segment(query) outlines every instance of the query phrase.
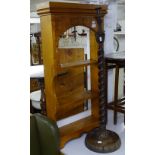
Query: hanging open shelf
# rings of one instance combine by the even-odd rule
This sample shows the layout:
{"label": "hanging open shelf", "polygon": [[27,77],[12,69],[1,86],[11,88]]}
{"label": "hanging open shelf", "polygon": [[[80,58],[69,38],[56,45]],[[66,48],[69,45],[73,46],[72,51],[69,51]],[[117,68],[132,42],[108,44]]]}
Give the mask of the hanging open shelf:
{"label": "hanging open shelf", "polygon": [[[85,4],[66,3],[58,2],[48,2],[38,6],[37,12],[40,16],[41,26],[42,46],[44,67],[45,79],[46,108],[48,118],[56,121],[61,118],[62,119],[73,114],[73,110],[77,114],[81,112],[85,101],[90,98],[91,102],[91,115],[88,117],[79,120],[61,127],[60,126],[61,144],[61,148],[64,147],[65,143],[70,140],[74,138],[78,137],[82,134],[91,130],[99,125],[99,110],[98,97],[99,93],[98,88],[98,73],[97,58],[98,45],[96,39],[95,32],[97,31],[96,20],[96,8],[101,8],[101,15],[104,16],[107,11],[107,6],[103,5]],[[84,60],[84,49],[62,49],[58,48],[58,45],[60,37],[67,29],[78,25],[83,26],[90,28],[89,38],[90,46],[90,60]],[[84,87],[84,67],[89,65],[93,67],[90,67],[91,91],[86,91]]]}

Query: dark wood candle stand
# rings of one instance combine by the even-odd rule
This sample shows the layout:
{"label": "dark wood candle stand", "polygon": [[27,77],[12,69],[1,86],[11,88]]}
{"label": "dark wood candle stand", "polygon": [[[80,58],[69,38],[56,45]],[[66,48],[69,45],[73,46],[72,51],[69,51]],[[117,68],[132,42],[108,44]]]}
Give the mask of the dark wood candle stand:
{"label": "dark wood candle stand", "polygon": [[98,69],[99,69],[98,73],[99,79],[98,77],[99,91],[99,96],[100,114],[100,127],[94,129],[90,132],[88,134],[86,137],[85,142],[86,146],[91,150],[96,152],[105,153],[112,152],[116,150],[120,147],[121,143],[119,136],[114,132],[106,129],[107,111],[106,105],[105,86],[105,81],[104,74],[105,70],[104,53],[103,45],[104,41],[104,36],[105,36],[104,32],[102,28],[102,17],[100,13],[100,8],[98,8],[97,11],[97,15],[96,19],[98,26],[98,31],[96,34],[96,39],[99,46],[98,53]]}

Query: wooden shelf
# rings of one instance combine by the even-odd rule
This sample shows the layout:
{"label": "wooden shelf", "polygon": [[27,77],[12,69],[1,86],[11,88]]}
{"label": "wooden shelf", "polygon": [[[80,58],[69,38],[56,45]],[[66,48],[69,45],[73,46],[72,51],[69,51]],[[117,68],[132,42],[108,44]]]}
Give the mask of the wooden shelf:
{"label": "wooden shelf", "polygon": [[62,97],[59,97],[58,99],[60,106],[58,109],[58,113],[67,109],[68,110],[74,109],[75,108],[79,106],[80,105],[84,104],[84,101],[88,99],[94,99],[98,97],[98,94],[95,92],[88,91],[84,91],[80,93],[69,93],[66,95]]}
{"label": "wooden shelf", "polygon": [[83,60],[75,62],[74,62],[62,64],[60,64],[61,68],[70,68],[83,66],[87,66],[92,64],[96,64],[98,62],[95,60]]}
{"label": "wooden shelf", "polygon": [[114,35],[125,35],[125,32],[119,31],[118,32],[114,32]]}
{"label": "wooden shelf", "polygon": [[[98,51],[98,44],[96,41],[96,36],[94,32],[98,31],[97,30],[98,26],[93,27],[92,26],[92,22],[96,16],[96,8],[100,7],[101,8],[100,12],[102,17],[102,22],[104,22],[104,17],[107,12],[108,7],[106,5],[82,4],[67,3],[53,2],[47,2],[49,3],[40,4],[37,11],[41,19],[41,31],[43,52],[43,56],[45,71],[45,79],[46,105],[46,109],[47,117],[52,120],[57,120],[57,115],[59,112],[59,118],[64,119],[66,116],[65,114],[70,114],[68,116],[72,116],[73,113],[69,112],[75,110],[79,109],[74,113],[78,114],[84,111],[84,100],[91,99],[91,116],[84,119],[79,120],[64,126],[60,128],[61,140],[61,148],[68,140],[75,138],[99,125],[98,119],[99,115],[99,110],[98,97],[95,98],[95,94],[94,91],[97,92],[97,97],[99,93],[98,84],[98,70],[97,66],[98,56],[96,51]],[[89,27],[87,28],[92,27],[91,30],[89,34],[90,48],[90,60],[84,60],[84,48],[59,48],[59,39],[61,34],[71,27],[75,27],[73,26],[78,25]],[[85,66],[87,66],[90,65],[91,87],[93,92],[89,94],[88,92],[84,92],[85,82]],[[76,107],[79,103],[82,108],[80,112],[80,106]],[[66,109],[63,111],[60,109]],[[62,117],[61,113],[64,113]],[[70,111],[67,110],[70,108]]]}
{"label": "wooden shelf", "polygon": [[62,126],[64,127],[58,128],[60,129],[60,133],[61,141],[60,147],[63,148],[66,142],[71,139],[79,137],[81,134],[82,133],[87,132],[99,126],[99,119],[96,118],[92,116],[88,116],[90,117],[87,117],[83,119],[81,119],[72,123],[68,125]]}

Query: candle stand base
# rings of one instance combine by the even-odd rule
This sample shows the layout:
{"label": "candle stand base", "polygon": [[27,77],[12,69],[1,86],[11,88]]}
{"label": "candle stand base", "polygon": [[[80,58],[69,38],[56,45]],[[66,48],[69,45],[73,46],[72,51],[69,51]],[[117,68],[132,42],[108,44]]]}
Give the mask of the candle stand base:
{"label": "candle stand base", "polygon": [[85,144],[87,148],[95,152],[102,153],[108,153],[116,151],[120,146],[121,145],[121,141],[119,137],[115,132],[108,130],[103,130],[103,129],[99,127],[100,128],[96,128],[92,130],[92,131],[88,133],[85,140]]}

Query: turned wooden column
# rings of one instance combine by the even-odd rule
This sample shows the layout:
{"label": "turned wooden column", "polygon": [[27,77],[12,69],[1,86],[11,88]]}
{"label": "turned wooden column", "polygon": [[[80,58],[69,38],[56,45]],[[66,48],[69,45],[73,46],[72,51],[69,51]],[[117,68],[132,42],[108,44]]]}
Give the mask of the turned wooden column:
{"label": "turned wooden column", "polygon": [[87,135],[85,141],[86,146],[91,150],[95,152],[104,153],[112,152],[116,150],[120,147],[121,143],[119,136],[114,132],[106,129],[107,112],[106,101],[106,97],[105,74],[105,65],[104,52],[104,48],[103,46],[105,34],[104,32],[102,22],[103,24],[103,17],[101,13],[101,8],[96,8],[96,12],[97,16],[96,19],[98,26],[98,30],[96,34],[96,38],[98,45],[98,77],[99,97],[100,116],[100,125],[99,127],[94,129],[90,132]]}

